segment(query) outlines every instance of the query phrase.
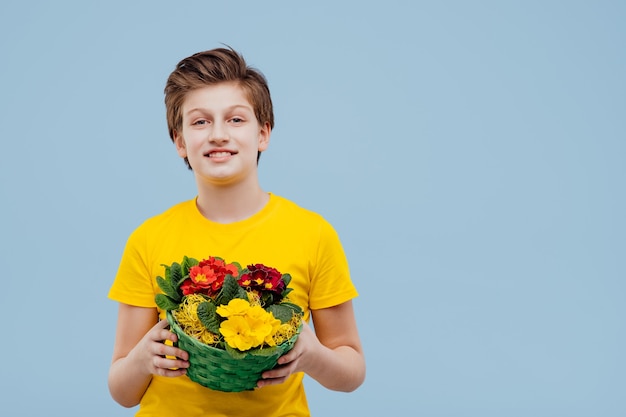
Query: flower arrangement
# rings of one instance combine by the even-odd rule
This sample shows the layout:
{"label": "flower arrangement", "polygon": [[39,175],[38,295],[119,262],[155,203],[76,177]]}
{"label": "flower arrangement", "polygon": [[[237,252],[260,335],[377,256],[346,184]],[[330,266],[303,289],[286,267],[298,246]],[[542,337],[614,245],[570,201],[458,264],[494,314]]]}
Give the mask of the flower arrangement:
{"label": "flower arrangement", "polygon": [[292,277],[264,264],[252,264],[243,269],[238,262],[227,263],[224,259],[212,256],[200,261],[185,256],[182,262],[164,266],[165,270],[164,277],[157,277],[157,284],[163,293],[157,294],[155,300],[158,306],[165,311],[171,328],[179,337],[179,346],[188,352],[190,365],[187,371],[189,378],[207,387],[224,391],[240,391],[254,388],[262,372],[275,366],[277,358],[293,347],[298,336],[302,322],[302,308],[288,301],[288,294],[293,290],[288,287]]}

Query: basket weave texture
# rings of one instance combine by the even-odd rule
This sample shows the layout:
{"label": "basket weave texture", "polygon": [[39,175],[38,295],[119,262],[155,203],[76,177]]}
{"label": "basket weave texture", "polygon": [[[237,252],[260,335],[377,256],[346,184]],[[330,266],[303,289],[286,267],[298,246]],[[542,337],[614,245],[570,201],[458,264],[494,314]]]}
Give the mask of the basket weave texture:
{"label": "basket weave texture", "polygon": [[167,311],[167,318],[171,329],[178,337],[178,347],[189,353],[189,366],[187,370],[187,376],[193,381],[205,387],[216,390],[228,392],[238,392],[254,389],[263,372],[274,367],[279,357],[290,350],[297,340],[298,334],[281,344],[273,356],[260,356],[249,354],[242,358],[234,358],[226,351],[205,344],[183,332],[170,311]]}

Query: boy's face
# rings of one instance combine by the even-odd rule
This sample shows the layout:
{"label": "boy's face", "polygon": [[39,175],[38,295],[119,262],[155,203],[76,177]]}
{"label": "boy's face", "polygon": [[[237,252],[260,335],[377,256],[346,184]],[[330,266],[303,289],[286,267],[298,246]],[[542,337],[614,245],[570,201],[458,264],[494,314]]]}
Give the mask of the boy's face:
{"label": "boy's face", "polygon": [[257,160],[257,153],[266,149],[269,143],[271,129],[268,123],[264,126],[259,124],[253,109],[242,88],[234,83],[221,83],[190,91],[187,95],[182,107],[182,130],[174,132],[175,143],[179,156],[187,158],[197,179],[208,183],[227,185],[251,179],[256,180]]}

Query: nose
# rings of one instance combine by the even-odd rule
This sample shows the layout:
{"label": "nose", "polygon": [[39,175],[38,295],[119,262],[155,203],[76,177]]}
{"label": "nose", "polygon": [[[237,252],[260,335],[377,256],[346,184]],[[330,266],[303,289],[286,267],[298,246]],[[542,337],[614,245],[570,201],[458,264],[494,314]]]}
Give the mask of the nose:
{"label": "nose", "polygon": [[222,122],[214,122],[213,127],[210,133],[210,142],[221,143],[228,142],[229,138],[226,125]]}

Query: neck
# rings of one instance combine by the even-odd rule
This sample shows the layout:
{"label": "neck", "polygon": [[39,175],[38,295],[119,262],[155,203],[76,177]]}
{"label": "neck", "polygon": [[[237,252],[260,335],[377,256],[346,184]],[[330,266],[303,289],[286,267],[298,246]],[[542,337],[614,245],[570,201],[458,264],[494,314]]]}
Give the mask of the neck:
{"label": "neck", "polygon": [[201,214],[208,219],[217,223],[232,223],[246,219],[257,213],[266,205],[269,200],[269,194],[263,191],[257,183],[252,187],[242,184],[225,187],[205,184],[203,187],[198,187],[198,195],[196,203]]}

